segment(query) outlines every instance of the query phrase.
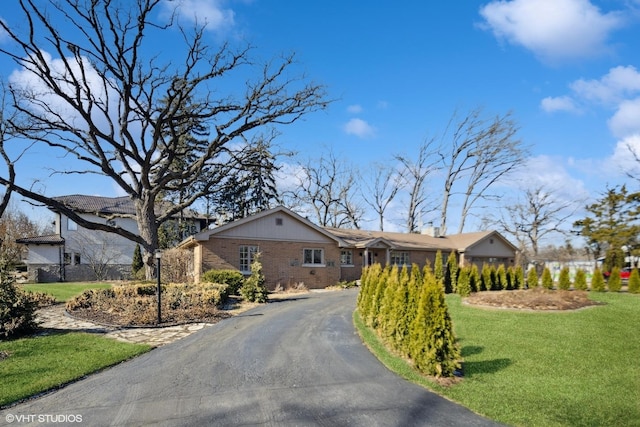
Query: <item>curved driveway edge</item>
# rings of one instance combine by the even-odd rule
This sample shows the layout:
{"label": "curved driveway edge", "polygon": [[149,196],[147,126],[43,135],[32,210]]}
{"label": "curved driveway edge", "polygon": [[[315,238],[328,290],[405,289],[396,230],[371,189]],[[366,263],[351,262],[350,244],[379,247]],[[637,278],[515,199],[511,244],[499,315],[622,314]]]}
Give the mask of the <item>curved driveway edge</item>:
{"label": "curved driveway edge", "polygon": [[[64,417],[81,416],[83,425],[109,426],[150,425],[171,426],[234,425],[311,426],[491,426],[496,424],[450,401],[398,377],[386,369],[361,342],[353,327],[352,318],[357,289],[338,292],[311,293],[261,306],[202,330],[171,344],[163,346],[132,360],[89,377],[43,397],[0,411],[0,423],[6,422],[8,415],[22,419],[44,414]],[[34,418],[33,423],[19,422],[14,425],[45,425]],[[66,425],[59,422],[51,425]]]}

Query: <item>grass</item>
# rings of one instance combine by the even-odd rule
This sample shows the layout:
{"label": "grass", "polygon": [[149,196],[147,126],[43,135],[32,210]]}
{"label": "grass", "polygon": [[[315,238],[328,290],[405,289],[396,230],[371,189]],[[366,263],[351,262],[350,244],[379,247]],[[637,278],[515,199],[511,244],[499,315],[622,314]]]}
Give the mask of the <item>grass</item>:
{"label": "grass", "polygon": [[71,298],[82,293],[85,289],[99,289],[110,288],[111,284],[106,283],[65,282],[63,283],[44,283],[19,285],[23,290],[31,292],[43,292],[54,296],[57,302],[65,302]]}
{"label": "grass", "polygon": [[66,384],[89,374],[129,359],[150,350],[152,346],[140,344],[129,344],[87,333],[71,332],[23,338],[0,343],[0,352],[8,352],[9,357],[0,361],[0,407]]}
{"label": "grass", "polygon": [[607,305],[571,312],[524,312],[482,309],[461,304],[461,299],[455,295],[447,295],[447,301],[464,360],[464,379],[456,385],[444,387],[418,375],[406,362],[388,353],[375,334],[363,326],[356,313],[354,317],[357,328],[374,353],[391,369],[409,380],[427,387],[493,420],[516,426],[640,426],[640,340],[638,336],[638,321],[640,317],[640,297],[635,295],[606,293],[592,293],[590,297]]}

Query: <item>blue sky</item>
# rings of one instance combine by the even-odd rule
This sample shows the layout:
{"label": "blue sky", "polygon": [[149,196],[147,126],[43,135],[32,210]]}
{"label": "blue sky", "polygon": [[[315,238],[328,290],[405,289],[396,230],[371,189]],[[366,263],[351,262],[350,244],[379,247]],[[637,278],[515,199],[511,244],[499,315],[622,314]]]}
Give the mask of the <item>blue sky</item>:
{"label": "blue sky", "polygon": [[[640,150],[640,0],[552,0],[393,2],[373,0],[367,2],[345,1],[187,0],[180,2],[180,18],[183,23],[206,20],[212,45],[226,39],[249,41],[264,60],[276,54],[295,52],[301,68],[311,80],[326,85],[329,97],[335,100],[326,112],[315,113],[284,129],[277,142],[283,147],[299,151],[304,158],[317,157],[329,147],[338,156],[363,169],[375,161],[387,162],[393,154],[412,154],[425,139],[443,131],[454,110],[465,111],[481,106],[490,116],[511,111],[520,126],[519,136],[533,150],[525,180],[553,183],[566,198],[578,200],[597,197],[607,186],[632,181],[623,173],[639,165],[630,161],[629,148]],[[118,194],[109,182],[45,180],[46,173],[39,172],[39,154],[23,159],[32,179],[40,175],[42,189],[49,195],[80,193],[114,196]],[[4,60],[0,65],[0,75],[6,77],[16,70]],[[11,12],[0,10],[0,18],[11,23]]]}

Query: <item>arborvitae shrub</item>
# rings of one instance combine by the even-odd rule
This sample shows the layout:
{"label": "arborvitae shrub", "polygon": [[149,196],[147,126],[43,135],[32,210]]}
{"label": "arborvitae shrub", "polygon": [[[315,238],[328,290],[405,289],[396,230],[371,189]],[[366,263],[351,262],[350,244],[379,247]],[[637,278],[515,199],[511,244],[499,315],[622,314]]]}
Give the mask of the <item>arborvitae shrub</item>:
{"label": "arborvitae shrub", "polygon": [[568,267],[563,267],[560,272],[558,282],[558,289],[563,290],[569,290],[571,286],[570,272]]}
{"label": "arborvitae shrub", "polygon": [[630,276],[628,282],[628,292],[633,294],[637,294],[640,293],[640,273],[639,273],[637,268],[635,268],[631,271]]}
{"label": "arborvitae shrub", "polygon": [[515,270],[514,285],[514,289],[524,289],[525,285],[525,277],[524,270],[522,266],[518,265]]}
{"label": "arborvitae shrub", "polygon": [[487,291],[492,289],[492,280],[491,269],[489,265],[487,264],[483,264],[480,280],[480,291]]}
{"label": "arborvitae shrub", "polygon": [[401,350],[404,342],[408,333],[408,328],[406,324],[406,312],[408,309],[408,299],[410,278],[409,269],[404,265],[400,273],[398,285],[396,288],[393,300],[392,309],[393,316],[390,322],[390,335],[394,348],[399,351]]}
{"label": "arborvitae shrub", "polygon": [[470,277],[469,278],[470,268],[462,268],[459,273],[456,290],[459,295],[463,297],[469,296],[471,292]]}
{"label": "arborvitae shrub", "polygon": [[442,252],[439,249],[436,253],[433,269],[433,273],[436,280],[440,285],[444,287],[444,269]]}
{"label": "arborvitae shrub", "polygon": [[599,268],[596,268],[593,273],[593,275],[591,281],[591,285],[590,287],[591,291],[600,292],[604,292],[605,290],[605,283],[604,278],[602,272]]}
{"label": "arborvitae shrub", "polygon": [[453,376],[455,372],[460,366],[460,352],[456,344],[451,321],[445,301],[443,289],[433,275],[426,275],[423,279],[423,287],[417,314],[411,329],[411,350],[410,355],[415,367],[422,373],[439,377],[448,377]]}
{"label": "arborvitae shrub", "polygon": [[480,274],[478,268],[476,264],[472,264],[469,272],[470,286],[471,292],[477,292],[481,290],[481,281]]}
{"label": "arborvitae shrub", "polygon": [[407,286],[407,304],[402,327],[405,333],[399,348],[401,353],[407,357],[410,353],[410,347],[411,343],[410,330],[413,321],[416,315],[423,283],[423,278],[422,271],[417,264],[413,264],[412,267],[408,285]]}
{"label": "arborvitae shrub", "polygon": [[212,283],[224,284],[228,285],[229,293],[236,296],[244,281],[244,275],[240,271],[228,269],[221,270],[217,270],[209,270],[202,274],[201,281]]}
{"label": "arborvitae shrub", "polygon": [[542,284],[543,288],[548,289],[553,289],[554,285],[554,283],[552,275],[550,269],[547,267],[545,267],[542,274]]}
{"label": "arborvitae shrub", "polygon": [[577,290],[583,290],[583,291],[588,289],[587,282],[587,277],[586,272],[582,269],[578,269],[576,272],[574,280],[574,289]]}
{"label": "arborvitae shrub", "polygon": [[262,270],[262,266],[259,254],[256,254],[255,258],[251,265],[251,274],[244,282],[240,290],[240,294],[246,301],[253,302],[263,303],[267,302],[268,296],[268,291],[264,285],[265,279]]}
{"label": "arborvitae shrub", "polygon": [[498,284],[498,286],[501,290],[505,290],[509,288],[509,286],[507,278],[507,273],[505,268],[503,264],[500,264],[496,270],[496,276]]}
{"label": "arborvitae shrub", "polygon": [[457,258],[453,250],[449,255],[447,259],[447,266],[445,274],[445,293],[451,293],[456,292],[457,281],[458,273],[458,265]]}
{"label": "arborvitae shrub", "polygon": [[491,285],[490,289],[493,291],[497,291],[502,290],[502,288],[499,279],[496,266],[494,265],[490,265],[489,272],[490,270],[490,281]]}
{"label": "arborvitae shrub", "polygon": [[607,282],[609,292],[620,292],[622,285],[621,279],[620,276],[620,269],[616,266],[614,266],[611,271],[610,275]]}
{"label": "arborvitae shrub", "polygon": [[389,339],[392,333],[394,301],[396,291],[399,285],[399,269],[397,265],[394,265],[386,279],[382,293],[382,297],[377,315],[377,328],[381,335],[385,340]]}
{"label": "arborvitae shrub", "polygon": [[516,289],[515,288],[515,284],[516,280],[515,275],[515,269],[513,266],[509,266],[506,271],[507,288],[505,289],[510,290]]}
{"label": "arborvitae shrub", "polygon": [[526,279],[527,287],[529,289],[534,289],[538,287],[538,275],[536,271],[535,267],[533,267],[529,269]]}
{"label": "arborvitae shrub", "polygon": [[383,299],[385,286],[391,272],[391,267],[387,265],[382,271],[376,280],[375,288],[372,299],[371,304],[369,311],[369,326],[374,329],[378,329],[378,315]]}

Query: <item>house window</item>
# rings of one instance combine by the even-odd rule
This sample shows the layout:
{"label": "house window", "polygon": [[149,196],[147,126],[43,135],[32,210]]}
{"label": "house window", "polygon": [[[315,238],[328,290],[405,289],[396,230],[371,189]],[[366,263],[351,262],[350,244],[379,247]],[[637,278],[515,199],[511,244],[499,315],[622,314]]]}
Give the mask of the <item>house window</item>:
{"label": "house window", "polygon": [[244,273],[251,273],[251,265],[256,255],[259,251],[259,246],[246,246],[244,245],[239,247],[240,263],[240,271]]}
{"label": "house window", "polygon": [[67,230],[72,231],[76,231],[77,229],[77,225],[72,219],[68,218],[67,219]]}
{"label": "house window", "polygon": [[409,265],[410,263],[409,257],[409,253],[407,252],[391,251],[390,258],[392,266],[393,265]]}
{"label": "house window", "polygon": [[66,265],[70,265],[71,263],[71,253],[65,252],[64,255],[64,264]]}
{"label": "house window", "polygon": [[304,249],[303,254],[303,265],[323,265],[324,263],[323,249]]}
{"label": "house window", "polygon": [[341,265],[353,265],[353,254],[351,250],[341,250],[340,261],[341,259]]}
{"label": "house window", "polygon": [[281,218],[276,218],[275,220],[276,226],[282,226],[283,224],[283,219]]}
{"label": "house window", "polygon": [[76,265],[80,265],[81,263],[81,257],[80,253],[74,253],[74,264]]}

